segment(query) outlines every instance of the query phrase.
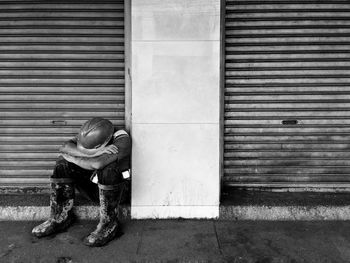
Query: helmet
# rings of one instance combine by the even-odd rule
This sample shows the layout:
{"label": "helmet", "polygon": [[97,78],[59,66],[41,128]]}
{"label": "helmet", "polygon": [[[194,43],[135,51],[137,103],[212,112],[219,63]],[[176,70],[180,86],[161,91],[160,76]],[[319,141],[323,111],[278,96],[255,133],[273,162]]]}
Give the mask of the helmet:
{"label": "helmet", "polygon": [[100,147],[104,146],[108,143],[112,136],[114,131],[113,124],[108,120],[102,118],[96,117],[89,120],[83,124],[77,137],[77,142],[86,149],[96,149]]}

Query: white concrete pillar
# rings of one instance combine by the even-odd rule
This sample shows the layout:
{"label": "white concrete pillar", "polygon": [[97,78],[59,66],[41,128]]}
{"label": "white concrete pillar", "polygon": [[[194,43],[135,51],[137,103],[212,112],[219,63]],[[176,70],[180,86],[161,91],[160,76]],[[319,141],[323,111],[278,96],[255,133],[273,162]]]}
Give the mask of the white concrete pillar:
{"label": "white concrete pillar", "polygon": [[216,218],[219,213],[219,193],[220,179],[219,150],[220,90],[219,86],[220,36],[220,0],[131,0],[132,34],[131,40],[132,58],[132,134],[133,141],[132,172],[132,201],[131,212],[133,218]]}

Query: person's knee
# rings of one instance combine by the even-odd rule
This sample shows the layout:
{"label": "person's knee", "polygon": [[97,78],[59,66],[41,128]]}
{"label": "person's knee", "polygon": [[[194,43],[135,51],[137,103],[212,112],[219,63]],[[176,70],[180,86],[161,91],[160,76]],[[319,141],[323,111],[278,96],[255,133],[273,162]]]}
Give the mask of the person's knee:
{"label": "person's knee", "polygon": [[117,162],[113,162],[97,172],[98,176],[98,182],[103,185],[112,185],[119,184],[121,181],[122,183],[122,175],[119,169]]}
{"label": "person's knee", "polygon": [[51,174],[51,178],[70,178],[72,173],[72,170],[70,166],[70,163],[61,156],[57,159],[52,175]]}

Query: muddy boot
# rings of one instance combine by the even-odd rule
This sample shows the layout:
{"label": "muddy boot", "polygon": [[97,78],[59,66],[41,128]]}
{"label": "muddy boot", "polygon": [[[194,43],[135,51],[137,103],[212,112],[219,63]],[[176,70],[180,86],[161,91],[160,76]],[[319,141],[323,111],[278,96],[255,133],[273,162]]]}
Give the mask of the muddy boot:
{"label": "muddy boot", "polygon": [[70,180],[52,179],[51,184],[50,205],[51,211],[49,219],[41,224],[33,228],[32,233],[35,236],[40,238],[46,236],[63,231],[71,225],[74,219],[73,213],[72,211],[74,199],[74,186]]}
{"label": "muddy boot", "polygon": [[100,219],[99,223],[94,231],[84,239],[84,244],[88,246],[96,247],[104,245],[116,237],[120,230],[120,225],[118,219],[118,213],[119,205],[123,192],[124,188],[124,184],[113,186],[107,186],[99,185],[100,207]]}

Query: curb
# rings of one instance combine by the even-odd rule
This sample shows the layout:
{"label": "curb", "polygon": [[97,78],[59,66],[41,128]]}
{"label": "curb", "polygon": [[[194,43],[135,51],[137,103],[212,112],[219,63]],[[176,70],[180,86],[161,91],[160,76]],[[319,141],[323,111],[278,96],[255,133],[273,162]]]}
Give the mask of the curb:
{"label": "curb", "polygon": [[[50,207],[46,206],[0,206],[0,221],[40,221],[45,220],[49,217],[50,213]],[[78,206],[74,207],[74,211],[78,219],[87,220],[95,220],[99,219],[99,206]],[[130,207],[125,206],[121,206],[119,213],[120,219],[131,219],[130,212]]]}
{"label": "curb", "polygon": [[254,206],[220,206],[220,220],[254,220],[281,221],[306,221],[329,220],[350,220],[350,205],[342,206],[271,206]]}
{"label": "curb", "polygon": [[[263,206],[246,205],[248,206],[230,205],[220,206],[220,214],[218,220],[250,220],[255,221],[259,220],[274,221],[307,221],[330,220],[350,220],[350,205],[342,206]],[[0,221],[39,221],[47,219],[50,213],[50,208],[47,206],[0,206]],[[79,219],[86,220],[97,220],[99,217],[99,207],[91,205],[84,205],[75,207],[75,213]],[[121,219],[130,220],[131,218],[131,210],[130,206],[121,206],[119,213]]]}

